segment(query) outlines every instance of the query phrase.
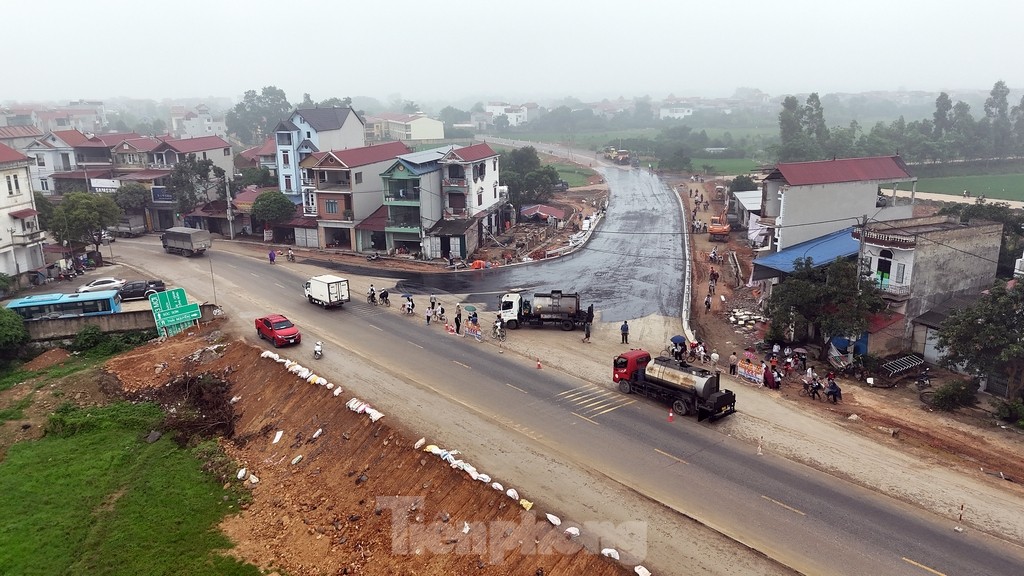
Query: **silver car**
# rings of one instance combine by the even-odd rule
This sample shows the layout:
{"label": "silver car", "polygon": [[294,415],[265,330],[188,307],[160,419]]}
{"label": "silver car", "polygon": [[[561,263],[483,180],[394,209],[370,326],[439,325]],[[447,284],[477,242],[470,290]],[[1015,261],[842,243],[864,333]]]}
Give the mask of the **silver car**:
{"label": "silver car", "polygon": [[77,288],[76,292],[80,293],[101,291],[106,290],[112,290],[116,291],[123,287],[127,280],[111,277],[103,277],[94,280]]}

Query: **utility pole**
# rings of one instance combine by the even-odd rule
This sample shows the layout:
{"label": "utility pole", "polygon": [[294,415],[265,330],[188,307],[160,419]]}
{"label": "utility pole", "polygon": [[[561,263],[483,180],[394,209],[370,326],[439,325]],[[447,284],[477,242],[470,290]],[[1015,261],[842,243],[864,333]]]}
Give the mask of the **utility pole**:
{"label": "utility pole", "polygon": [[229,240],[233,240],[234,236],[234,229],[233,225],[234,215],[232,206],[231,179],[225,179],[226,193],[226,217],[228,222],[229,232]]}
{"label": "utility pole", "polygon": [[859,243],[856,269],[857,273],[856,282],[857,280],[856,286],[859,294],[860,288],[861,278],[864,272],[862,269],[862,260],[864,251],[866,228],[868,217],[865,213],[860,222],[860,226]]}

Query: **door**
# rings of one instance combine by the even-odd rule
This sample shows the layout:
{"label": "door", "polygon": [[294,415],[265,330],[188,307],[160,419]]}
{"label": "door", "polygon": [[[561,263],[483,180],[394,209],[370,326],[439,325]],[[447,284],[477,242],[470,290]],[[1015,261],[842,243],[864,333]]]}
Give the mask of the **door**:
{"label": "door", "polygon": [[938,345],[938,330],[928,327],[926,329],[925,342],[923,356],[926,362],[932,364],[938,364],[941,359],[943,354]]}

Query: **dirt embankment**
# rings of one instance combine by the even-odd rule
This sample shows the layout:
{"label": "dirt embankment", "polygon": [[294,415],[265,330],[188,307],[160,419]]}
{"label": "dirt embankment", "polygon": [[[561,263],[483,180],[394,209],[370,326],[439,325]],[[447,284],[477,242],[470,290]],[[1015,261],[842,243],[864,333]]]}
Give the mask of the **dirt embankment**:
{"label": "dirt embankment", "polygon": [[[183,334],[167,341],[143,346],[105,365],[136,395],[164,387],[172,376],[210,374],[230,381],[234,404],[234,436],[223,440],[224,449],[248,471],[242,481],[251,489],[253,501],[242,513],[228,518],[222,526],[237,546],[231,553],[258,565],[295,574],[487,574],[491,575],[592,574],[627,574],[625,567],[584,549],[579,540],[564,534],[569,522],[555,528],[543,512],[544,502],[533,502],[529,512],[519,500],[454,468],[435,454],[414,449],[417,435],[350,410],[344,405],[352,396],[303,381],[272,360],[260,357],[262,351],[238,340],[214,347],[200,334]],[[430,439],[444,449],[443,439]],[[259,482],[246,481],[254,474]]]}

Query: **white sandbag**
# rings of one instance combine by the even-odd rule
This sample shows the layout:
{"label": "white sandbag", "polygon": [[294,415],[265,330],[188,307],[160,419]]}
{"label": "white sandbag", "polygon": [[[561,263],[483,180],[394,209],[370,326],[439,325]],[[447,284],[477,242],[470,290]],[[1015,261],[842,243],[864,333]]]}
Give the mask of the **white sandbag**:
{"label": "white sandbag", "polygon": [[485,474],[478,474],[477,480],[478,480],[484,483],[490,483],[492,479],[489,475]]}
{"label": "white sandbag", "polygon": [[639,576],[651,576],[652,572],[640,564],[634,568],[634,572]]}
{"label": "white sandbag", "polygon": [[239,469],[236,475],[237,479],[241,480],[242,479],[247,475],[247,470],[246,468],[242,468],[240,469]]}
{"label": "white sandbag", "polygon": [[340,395],[343,391],[344,390],[340,387],[336,387],[333,394],[336,397]]}
{"label": "white sandbag", "polygon": [[468,522],[464,521],[464,525],[462,529],[462,533],[464,534],[468,534],[470,530],[470,526]]}
{"label": "white sandbag", "polygon": [[278,354],[272,351],[266,350],[261,353],[261,357],[264,358],[268,358],[275,359],[275,361],[278,357]]}
{"label": "white sandbag", "polygon": [[601,555],[612,558],[616,560],[620,560],[619,554],[616,549],[610,548],[606,548],[601,550]]}
{"label": "white sandbag", "polygon": [[572,538],[578,537],[580,535],[580,531],[578,527],[570,527],[564,530],[564,534]]}
{"label": "white sandbag", "polygon": [[241,400],[241,396],[235,396],[231,398],[230,403],[231,404],[235,404],[239,401]]}
{"label": "white sandbag", "polygon": [[300,369],[296,374],[299,378],[304,379],[305,379],[312,373],[309,369],[305,368]]}
{"label": "white sandbag", "polygon": [[316,439],[323,433],[323,429],[322,428],[318,428],[317,430],[312,436],[313,439]]}
{"label": "white sandbag", "polygon": [[251,484],[258,484],[260,480],[259,479],[256,475],[252,474],[251,474],[248,479]]}
{"label": "white sandbag", "polygon": [[560,526],[561,522],[560,518],[549,513],[545,515],[547,519],[553,526]]}
{"label": "white sandbag", "polygon": [[414,445],[414,450],[418,450],[424,446],[426,441],[424,436],[424,438],[419,439]]}
{"label": "white sandbag", "polygon": [[328,382],[325,385],[325,387],[329,390],[330,390],[334,389],[335,384]]}
{"label": "white sandbag", "polygon": [[274,444],[278,443],[283,435],[283,431],[278,430],[280,431],[277,431],[274,438],[272,442],[272,444]]}
{"label": "white sandbag", "polygon": [[302,460],[303,456],[301,455],[297,455],[291,462],[291,464],[294,465],[298,463]]}
{"label": "white sandbag", "polygon": [[311,374],[307,377],[305,379],[307,382],[312,384],[316,384],[319,377],[315,374]]}
{"label": "white sandbag", "polygon": [[325,386],[328,385],[328,381],[326,378],[322,377],[318,377],[315,383],[321,386]]}
{"label": "white sandbag", "polygon": [[384,414],[376,410],[371,409],[368,413],[372,422],[376,422],[381,418],[385,415]]}
{"label": "white sandbag", "polygon": [[450,463],[450,467],[454,469],[460,470],[464,469],[464,461],[460,460],[452,460]]}
{"label": "white sandbag", "polygon": [[491,487],[495,490],[500,492],[504,490],[502,485],[501,484],[497,482],[492,482]]}
{"label": "white sandbag", "polygon": [[352,409],[354,403],[358,402],[358,398],[353,398],[346,402],[346,407]]}
{"label": "white sandbag", "polygon": [[285,369],[289,369],[297,363],[293,361],[289,359],[290,360],[284,360],[283,362]]}
{"label": "white sandbag", "polygon": [[514,500],[519,500],[519,495],[518,493],[515,489],[511,488],[505,492],[508,497]]}

